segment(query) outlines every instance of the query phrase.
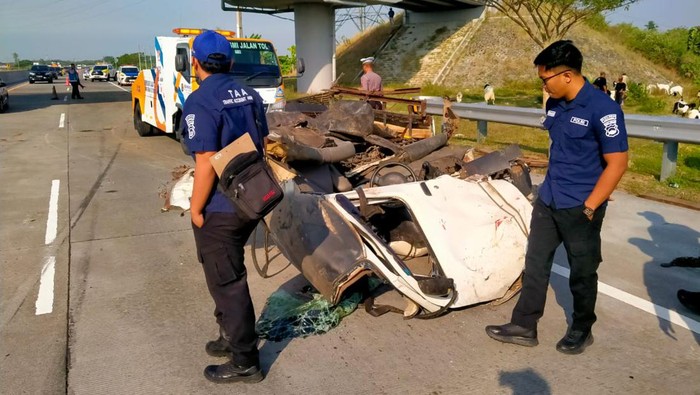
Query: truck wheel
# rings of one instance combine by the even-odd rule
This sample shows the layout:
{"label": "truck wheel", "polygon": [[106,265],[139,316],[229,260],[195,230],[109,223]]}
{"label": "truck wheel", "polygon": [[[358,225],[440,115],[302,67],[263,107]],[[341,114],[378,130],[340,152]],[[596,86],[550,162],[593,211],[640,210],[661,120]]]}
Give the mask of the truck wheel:
{"label": "truck wheel", "polygon": [[141,113],[140,108],[137,103],[134,112],[134,127],[139,135],[139,136],[143,137],[147,136],[152,135],[153,129],[151,125],[142,121]]}

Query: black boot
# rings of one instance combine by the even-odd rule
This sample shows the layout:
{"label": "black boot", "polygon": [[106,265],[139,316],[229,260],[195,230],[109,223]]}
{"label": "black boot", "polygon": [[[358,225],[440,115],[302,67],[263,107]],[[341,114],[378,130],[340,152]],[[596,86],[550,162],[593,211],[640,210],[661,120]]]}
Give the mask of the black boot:
{"label": "black boot", "polygon": [[486,332],[488,336],[496,340],[506,343],[510,343],[530,347],[538,346],[537,329],[529,329],[510,323],[498,326],[486,326]]}
{"label": "black boot", "polygon": [[564,337],[557,343],[556,347],[557,351],[567,354],[573,355],[582,353],[585,349],[587,347],[593,343],[594,339],[591,331],[589,330],[584,331],[580,330],[573,330],[569,329]]}
{"label": "black boot", "polygon": [[220,329],[220,335],[218,339],[214,341],[210,341],[206,343],[205,349],[206,353],[211,356],[216,357],[231,357],[232,350],[228,337],[225,333],[221,327]]}
{"label": "black boot", "polygon": [[205,378],[216,383],[231,383],[235,382],[256,383],[262,381],[264,378],[263,374],[259,367],[254,365],[249,367],[240,366],[230,361],[220,365],[211,365],[206,367],[204,371]]}

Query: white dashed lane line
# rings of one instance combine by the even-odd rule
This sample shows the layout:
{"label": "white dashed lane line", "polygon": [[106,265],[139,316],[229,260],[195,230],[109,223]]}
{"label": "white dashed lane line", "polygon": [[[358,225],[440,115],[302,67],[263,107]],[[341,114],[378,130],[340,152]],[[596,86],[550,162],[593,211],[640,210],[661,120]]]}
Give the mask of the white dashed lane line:
{"label": "white dashed lane line", "polygon": [[59,128],[64,128],[65,126],[65,113],[61,113],[59,121]]}
{"label": "white dashed lane line", "polygon": [[[54,293],[54,283],[56,258],[54,255],[45,257],[40,276],[40,284],[35,307],[35,315],[49,314],[53,311]],[[50,245],[55,241],[57,233],[58,221],[58,201],[60,189],[60,180],[52,180],[45,237],[45,245]]]}

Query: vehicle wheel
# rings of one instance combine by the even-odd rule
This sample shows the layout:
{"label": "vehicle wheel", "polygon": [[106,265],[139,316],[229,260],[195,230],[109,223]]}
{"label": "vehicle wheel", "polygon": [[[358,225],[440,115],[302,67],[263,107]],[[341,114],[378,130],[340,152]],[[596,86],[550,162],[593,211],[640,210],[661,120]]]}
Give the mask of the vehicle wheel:
{"label": "vehicle wheel", "polygon": [[30,80],[29,82],[30,84],[34,84],[34,81]]}
{"label": "vehicle wheel", "polygon": [[152,135],[153,129],[151,125],[146,123],[142,121],[140,107],[137,105],[134,111],[134,127],[139,135],[139,136],[143,137],[147,136]]}
{"label": "vehicle wheel", "polygon": [[53,84],[53,79],[49,79],[48,82],[49,84]]}

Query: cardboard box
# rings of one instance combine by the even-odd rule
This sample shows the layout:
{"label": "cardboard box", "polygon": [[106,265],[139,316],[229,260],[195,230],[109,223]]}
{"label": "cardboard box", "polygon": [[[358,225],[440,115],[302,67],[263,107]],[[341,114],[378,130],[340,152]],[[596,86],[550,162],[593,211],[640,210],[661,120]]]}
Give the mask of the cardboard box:
{"label": "cardboard box", "polygon": [[246,133],[240,137],[211,157],[210,156],[210,161],[217,175],[220,177],[226,166],[233,158],[240,154],[255,151],[256,147],[248,133]]}

